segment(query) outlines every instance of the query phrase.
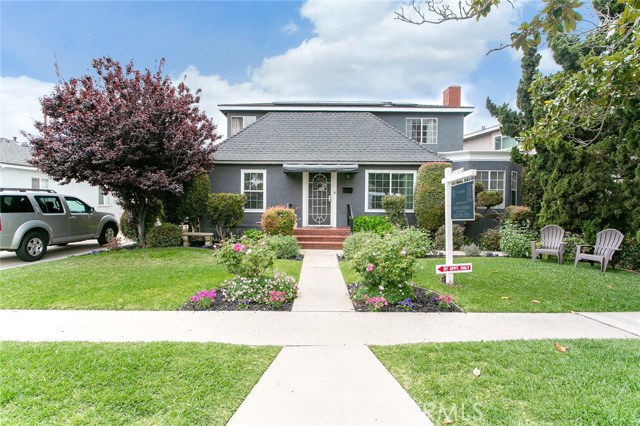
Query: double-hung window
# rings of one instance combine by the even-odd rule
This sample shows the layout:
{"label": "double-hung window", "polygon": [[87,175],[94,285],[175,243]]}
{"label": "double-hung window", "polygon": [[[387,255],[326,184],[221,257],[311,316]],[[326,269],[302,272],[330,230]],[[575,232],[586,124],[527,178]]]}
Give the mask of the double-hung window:
{"label": "double-hung window", "polygon": [[241,186],[242,192],[246,197],[246,202],[244,208],[246,212],[260,212],[264,211],[266,200],[266,170],[242,170],[241,173],[242,179]]}
{"label": "double-hung window", "polygon": [[368,212],[382,212],[382,198],[386,195],[393,194],[405,196],[406,202],[405,211],[409,212],[413,212],[413,199],[416,176],[416,171],[366,171],[366,186],[367,190],[365,202],[366,203],[365,210]]}
{"label": "double-hung window", "polygon": [[47,178],[39,178],[35,177],[37,178],[32,178],[32,188],[30,189],[48,189],[49,187],[49,179]]}
{"label": "double-hung window", "polygon": [[406,118],[406,135],[411,138],[422,144],[437,144],[438,122],[437,118]]}
{"label": "double-hung window", "polygon": [[494,207],[500,209],[505,209],[505,171],[498,170],[484,171],[479,170],[476,176],[476,180],[482,182],[483,186],[486,191],[496,191],[501,193],[503,198],[503,202],[499,205]]}

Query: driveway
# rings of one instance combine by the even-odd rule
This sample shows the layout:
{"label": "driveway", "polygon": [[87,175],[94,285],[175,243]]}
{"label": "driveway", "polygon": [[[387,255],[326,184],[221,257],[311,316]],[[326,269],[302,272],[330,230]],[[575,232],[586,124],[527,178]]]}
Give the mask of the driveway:
{"label": "driveway", "polygon": [[71,243],[66,246],[49,246],[45,255],[41,260],[33,262],[25,262],[17,258],[14,252],[0,251],[0,270],[31,265],[66,258],[71,256],[89,253],[94,250],[103,248],[94,240],[89,240],[83,242]]}

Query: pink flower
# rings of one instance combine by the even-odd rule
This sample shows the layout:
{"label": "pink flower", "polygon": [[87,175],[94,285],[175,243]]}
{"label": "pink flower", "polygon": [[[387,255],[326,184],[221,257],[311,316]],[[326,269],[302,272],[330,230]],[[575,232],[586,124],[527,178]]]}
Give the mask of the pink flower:
{"label": "pink flower", "polygon": [[245,250],[246,248],[246,246],[242,244],[238,243],[235,243],[233,247],[234,251],[237,252],[241,252]]}
{"label": "pink flower", "polygon": [[375,265],[374,265],[370,263],[369,265],[368,263],[366,270],[369,272],[373,272],[375,268]]}

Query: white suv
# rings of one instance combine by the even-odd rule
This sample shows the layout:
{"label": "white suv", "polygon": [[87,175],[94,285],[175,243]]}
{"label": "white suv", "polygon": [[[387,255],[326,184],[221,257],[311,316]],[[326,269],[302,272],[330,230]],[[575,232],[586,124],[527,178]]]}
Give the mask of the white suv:
{"label": "white suv", "polygon": [[41,259],[45,255],[48,245],[59,245],[96,238],[101,245],[106,244],[118,235],[118,226],[115,216],[109,213],[98,212],[92,207],[76,197],[58,194],[51,190],[10,189],[0,188],[0,250],[15,251],[17,256],[24,261],[33,261]]}

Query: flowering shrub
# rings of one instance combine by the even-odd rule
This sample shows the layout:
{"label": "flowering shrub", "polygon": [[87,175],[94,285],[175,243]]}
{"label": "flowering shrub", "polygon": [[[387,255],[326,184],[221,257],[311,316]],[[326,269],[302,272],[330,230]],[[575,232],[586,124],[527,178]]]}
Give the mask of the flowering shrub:
{"label": "flowering shrub", "polygon": [[375,239],[379,238],[379,235],[373,232],[366,232],[356,232],[348,236],[345,240],[343,244],[343,254],[346,259],[351,259],[356,251],[363,247],[367,246],[370,239]]}
{"label": "flowering shrub", "polygon": [[383,297],[379,296],[380,297],[366,297],[365,295],[365,303],[370,311],[374,312],[378,312],[382,310],[383,307],[388,305],[388,301]]}
{"label": "flowering shrub", "polygon": [[411,299],[407,298],[397,303],[399,308],[403,310],[408,312],[413,311],[415,310],[415,306]]}
{"label": "flowering shrub", "polygon": [[401,300],[414,297],[410,282],[415,272],[416,264],[415,257],[404,246],[404,241],[392,233],[383,237],[377,236],[368,238],[366,245],[359,248],[352,253],[350,259],[350,264],[362,277],[362,285],[366,294],[373,296],[379,295],[383,297],[390,303],[394,304]]}
{"label": "flowering shrub", "polygon": [[535,235],[521,226],[507,221],[505,221],[500,229],[500,250],[506,253],[511,257],[529,257],[531,249],[531,240],[535,239]]}
{"label": "flowering shrub", "polygon": [[451,307],[451,303],[453,302],[453,298],[451,295],[447,294],[443,294],[441,295],[434,298],[434,299],[438,304],[438,306],[442,309],[450,309]]}
{"label": "flowering shrub", "polygon": [[403,245],[405,248],[406,252],[417,258],[422,258],[427,256],[433,249],[433,243],[429,232],[420,228],[412,227],[406,227],[406,228],[394,230],[394,235],[403,241]]}
{"label": "flowering shrub", "polygon": [[189,301],[198,303],[202,308],[209,308],[215,301],[217,294],[216,288],[209,291],[205,290],[200,291],[194,295],[190,297]]}
{"label": "flowering shrub", "polygon": [[243,238],[238,241],[232,240],[227,241],[216,253],[217,258],[226,268],[228,272],[238,276],[249,278],[255,278],[265,275],[267,270],[271,268],[275,260],[275,256],[272,251],[267,248],[264,242],[253,242],[246,238]]}
{"label": "flowering shrub", "polygon": [[241,303],[248,302],[273,304],[271,303],[275,302],[279,303],[292,302],[297,295],[298,289],[296,279],[283,273],[275,273],[272,277],[260,276],[250,278],[238,276],[224,282],[223,286],[226,286],[226,295],[227,299]]}
{"label": "flowering shrub", "polygon": [[276,308],[280,308],[281,306],[285,301],[286,293],[283,291],[270,290],[269,293],[269,299],[267,303],[267,304]]}

